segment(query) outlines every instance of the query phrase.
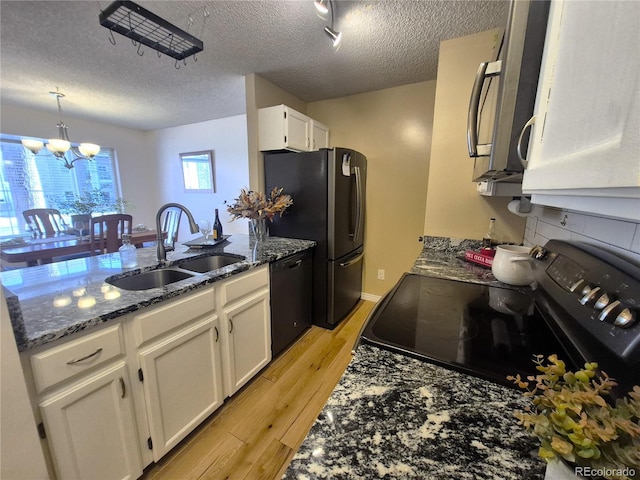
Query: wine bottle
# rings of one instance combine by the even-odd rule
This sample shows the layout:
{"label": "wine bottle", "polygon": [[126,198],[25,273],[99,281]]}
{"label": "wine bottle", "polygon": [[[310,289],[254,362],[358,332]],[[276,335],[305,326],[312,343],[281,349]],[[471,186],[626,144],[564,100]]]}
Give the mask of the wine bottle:
{"label": "wine bottle", "polygon": [[213,237],[214,241],[222,238],[223,234],[222,224],[221,223],[219,217],[218,209],[215,209],[215,218],[213,228]]}
{"label": "wine bottle", "polygon": [[491,218],[490,220],[488,233],[482,238],[482,249],[491,249],[496,242],[495,233],[495,218]]}

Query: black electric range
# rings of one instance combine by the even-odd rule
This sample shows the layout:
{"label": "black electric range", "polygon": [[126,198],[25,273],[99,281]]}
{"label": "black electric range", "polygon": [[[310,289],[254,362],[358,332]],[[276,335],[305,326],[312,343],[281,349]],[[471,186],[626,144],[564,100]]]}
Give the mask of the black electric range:
{"label": "black electric range", "polygon": [[621,391],[627,391],[633,384],[640,384],[640,325],[637,320],[640,303],[640,267],[593,246],[552,240],[544,248],[538,247],[532,251],[537,284],[533,290],[503,288],[405,273],[400,281],[379,303],[371,314],[363,330],[360,341],[374,345],[513,387],[506,377],[518,373],[522,376],[535,374],[534,355],[558,354],[572,370],[582,367],[585,362],[597,361],[602,369],[619,382]]}

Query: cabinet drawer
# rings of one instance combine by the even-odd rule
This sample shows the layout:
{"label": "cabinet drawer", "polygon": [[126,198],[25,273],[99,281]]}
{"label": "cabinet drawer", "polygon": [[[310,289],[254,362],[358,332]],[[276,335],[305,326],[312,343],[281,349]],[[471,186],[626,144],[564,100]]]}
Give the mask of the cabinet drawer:
{"label": "cabinet drawer", "polygon": [[124,354],[124,345],[121,325],[117,324],[80,338],[31,356],[31,362],[36,388],[39,393],[50,387],[85,371],[104,364]]}
{"label": "cabinet drawer", "polygon": [[222,291],[222,300],[223,306],[259,289],[268,287],[269,278],[268,271],[268,264],[254,270],[238,276],[234,277],[230,280],[225,282],[221,287]]}
{"label": "cabinet drawer", "polygon": [[197,318],[206,314],[211,313],[215,310],[214,288],[207,288],[206,290],[197,292],[190,295],[185,298],[180,297],[176,300],[166,302],[158,307],[145,312],[134,317],[133,326],[136,344],[138,346],[156,337],[181,326]]}

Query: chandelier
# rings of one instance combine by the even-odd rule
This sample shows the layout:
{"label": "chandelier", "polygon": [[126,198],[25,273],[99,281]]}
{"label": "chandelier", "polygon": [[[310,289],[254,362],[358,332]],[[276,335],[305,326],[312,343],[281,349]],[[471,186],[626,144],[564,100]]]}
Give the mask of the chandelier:
{"label": "chandelier", "polygon": [[[100,151],[100,146],[92,143],[82,143],[78,146],[73,146],[69,140],[68,129],[62,118],[62,110],[60,100],[66,96],[57,89],[55,92],[48,92],[56,98],[60,120],[57,124],[58,132],[58,138],[53,139],[49,139],[46,145],[48,151],[57,158],[64,161],[64,166],[68,169],[74,168],[74,162],[78,160],[87,160],[91,161]],[[22,139],[21,144],[35,155],[45,146],[43,141],[33,139]],[[74,157],[69,163],[67,156],[69,150]]]}

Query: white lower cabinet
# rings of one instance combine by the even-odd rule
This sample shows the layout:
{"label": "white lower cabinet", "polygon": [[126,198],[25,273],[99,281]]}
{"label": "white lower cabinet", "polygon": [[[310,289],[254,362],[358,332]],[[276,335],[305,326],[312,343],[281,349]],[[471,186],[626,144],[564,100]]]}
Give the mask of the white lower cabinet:
{"label": "white lower cabinet", "polygon": [[225,391],[228,396],[232,395],[258,373],[271,359],[271,340],[269,298],[269,293],[266,291],[242,300],[230,307],[224,309],[222,317],[226,325],[225,338],[225,369],[226,386]]}
{"label": "white lower cabinet", "polygon": [[48,458],[58,480],[79,479],[105,480],[134,479],[142,476],[143,468],[162,457],[263,368],[271,359],[271,341],[268,264],[176,298],[122,317],[119,321],[39,347],[23,354],[23,366],[32,391],[31,398],[36,417],[42,418],[49,454]]}
{"label": "white lower cabinet", "polygon": [[225,376],[225,394],[230,397],[271,361],[271,330],[269,300],[269,274],[268,265],[264,265],[241,275],[223,281],[218,289],[218,303],[221,307],[221,319],[223,346],[223,361]]}
{"label": "white lower cabinet", "polygon": [[135,479],[142,475],[142,470],[138,447],[128,375],[125,363],[121,361],[107,369],[99,372],[80,382],[43,401],[39,404],[57,477],[64,480],[71,479]]}
{"label": "white lower cabinet", "polygon": [[220,363],[218,317],[211,316],[154,344],[138,353],[143,382],[154,460],[158,460],[164,455],[223,403],[222,376]]}

